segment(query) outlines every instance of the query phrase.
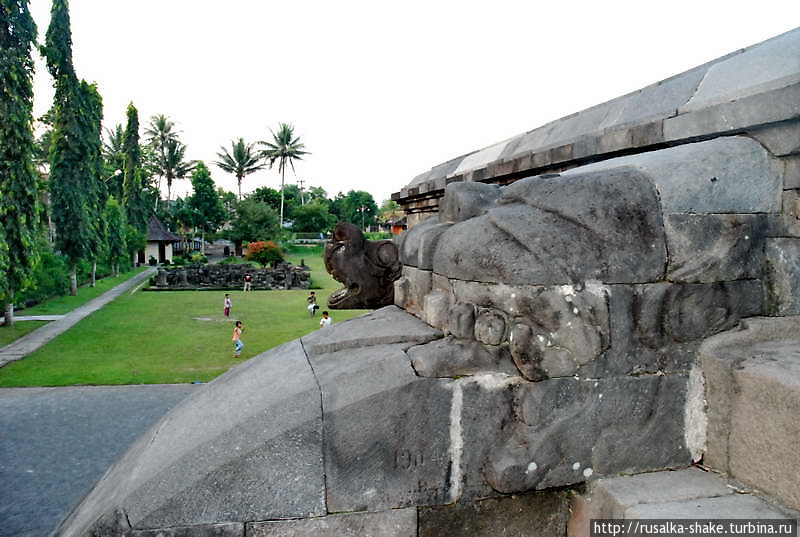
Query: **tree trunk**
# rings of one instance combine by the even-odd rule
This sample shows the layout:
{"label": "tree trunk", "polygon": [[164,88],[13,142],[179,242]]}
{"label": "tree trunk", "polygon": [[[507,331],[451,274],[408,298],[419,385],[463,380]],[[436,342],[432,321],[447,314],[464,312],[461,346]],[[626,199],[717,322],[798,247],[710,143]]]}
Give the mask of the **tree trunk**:
{"label": "tree trunk", "polygon": [[4,325],[10,327],[14,325],[14,310],[13,303],[9,301],[5,304],[4,321]]}
{"label": "tree trunk", "polygon": [[96,274],[97,264],[96,260],[93,260],[92,263],[91,279],[91,283],[90,286],[95,288],[96,284]]}
{"label": "tree trunk", "polygon": [[284,182],[285,168],[282,168],[281,173],[281,194],[280,217],[280,232],[282,233],[284,228],[283,224],[284,220]]}
{"label": "tree trunk", "polygon": [[77,268],[75,264],[72,264],[70,272],[70,295],[75,296],[77,295]]}
{"label": "tree trunk", "polygon": [[238,177],[237,175],[238,189],[238,200],[241,201],[242,199],[241,189],[241,185],[242,177]]}
{"label": "tree trunk", "polygon": [[234,241],[235,251],[235,255],[238,257],[242,257],[242,242],[244,241],[239,240],[238,241]]}
{"label": "tree trunk", "polygon": [[204,255],[205,255],[205,250],[204,229],[201,229],[201,254]]}
{"label": "tree trunk", "polygon": [[167,178],[167,182],[168,194],[167,201],[170,201],[171,199],[171,179]]}

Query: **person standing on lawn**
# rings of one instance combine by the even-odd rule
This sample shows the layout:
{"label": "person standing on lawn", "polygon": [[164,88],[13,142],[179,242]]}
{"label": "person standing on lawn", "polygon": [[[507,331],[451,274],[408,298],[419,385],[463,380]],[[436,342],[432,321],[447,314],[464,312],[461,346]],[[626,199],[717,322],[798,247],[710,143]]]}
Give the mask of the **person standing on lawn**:
{"label": "person standing on lawn", "polygon": [[225,294],[224,305],[224,315],[227,319],[229,317],[232,309],[232,302],[228,293]]}
{"label": "person standing on lawn", "polygon": [[244,286],[243,291],[251,291],[252,279],[252,274],[248,273],[244,275]]}
{"label": "person standing on lawn", "polygon": [[308,304],[307,309],[310,315],[314,316],[316,311],[319,307],[316,302],[316,296],[314,291],[311,291],[307,299]]}
{"label": "person standing on lawn", "polygon": [[323,310],[321,319],[319,324],[320,328],[324,328],[329,327],[332,323],[332,319],[329,315],[329,311],[324,311]]}
{"label": "person standing on lawn", "polygon": [[235,322],[235,326],[233,330],[232,339],[234,347],[234,351],[233,358],[239,358],[241,354],[244,344],[241,339],[241,337],[243,330],[243,322],[238,320]]}

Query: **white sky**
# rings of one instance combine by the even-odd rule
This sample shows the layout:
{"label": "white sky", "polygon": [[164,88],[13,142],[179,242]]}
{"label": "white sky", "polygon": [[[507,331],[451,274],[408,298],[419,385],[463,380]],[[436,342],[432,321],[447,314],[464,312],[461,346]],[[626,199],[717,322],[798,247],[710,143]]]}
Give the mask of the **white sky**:
{"label": "white sky", "polygon": [[[206,160],[218,185],[235,192],[236,179],[211,165],[220,146],[241,135],[246,141],[265,140],[280,121],[294,124],[311,154],[296,168],[298,177],[333,194],[352,189],[370,191],[379,204],[417,175],[439,163],[653,83],[720,56],[790,30],[800,24],[800,2],[763,0],[757,2],[729,0],[506,2],[383,1],[141,0],[70,0],[74,61],[78,76],[97,83],[104,100],[106,126],[124,122],[127,102],[136,104],[143,127],[153,114],[164,113],[177,122],[189,158]],[[49,108],[52,97],[51,81],[42,62],[37,62],[35,115],[39,117]],[[277,170],[264,170],[243,179],[244,193],[260,186],[279,187]],[[30,0],[42,41],[49,21],[50,0]],[[191,190],[189,181],[177,181],[172,190],[182,196]]]}

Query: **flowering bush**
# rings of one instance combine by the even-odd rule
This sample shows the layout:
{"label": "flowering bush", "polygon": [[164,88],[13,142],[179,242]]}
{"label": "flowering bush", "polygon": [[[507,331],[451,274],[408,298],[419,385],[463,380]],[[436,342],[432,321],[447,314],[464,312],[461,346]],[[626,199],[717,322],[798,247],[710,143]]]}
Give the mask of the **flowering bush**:
{"label": "flowering bush", "polygon": [[250,242],[247,246],[248,251],[246,257],[246,259],[257,262],[264,267],[271,264],[274,265],[284,260],[283,252],[275,242],[271,241]]}

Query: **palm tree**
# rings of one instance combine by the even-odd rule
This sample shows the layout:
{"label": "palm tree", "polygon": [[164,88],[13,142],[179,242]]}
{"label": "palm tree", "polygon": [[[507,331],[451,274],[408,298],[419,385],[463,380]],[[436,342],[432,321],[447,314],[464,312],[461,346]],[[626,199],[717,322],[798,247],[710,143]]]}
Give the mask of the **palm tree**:
{"label": "palm tree", "polygon": [[[157,153],[161,162],[164,162],[167,145],[169,141],[177,141],[177,132],[173,130],[176,124],[163,114],[159,114],[151,117],[149,127],[145,130],[145,134],[150,144]],[[159,179],[165,178],[161,174]],[[160,190],[160,180],[159,181],[159,192]]]}
{"label": "palm tree", "polygon": [[263,141],[259,143],[268,147],[263,152],[263,156],[269,160],[270,169],[276,161],[279,163],[279,170],[281,174],[281,191],[280,222],[281,228],[283,230],[285,169],[287,162],[291,167],[294,174],[294,160],[302,160],[302,156],[311,153],[304,151],[305,147],[300,141],[300,136],[294,137],[294,126],[280,122],[277,134],[270,129],[273,137],[273,141]]}
{"label": "palm tree", "polygon": [[118,124],[112,129],[105,128],[106,138],[103,142],[103,156],[107,167],[106,172],[107,177],[106,181],[109,185],[109,192],[118,199],[122,199],[122,190],[121,173],[124,168],[126,156],[124,149],[124,139],[125,133],[122,124]]}
{"label": "palm tree", "polygon": [[221,146],[222,152],[216,153],[220,160],[213,162],[224,171],[235,175],[238,183],[238,199],[242,200],[241,187],[242,179],[246,176],[264,168],[267,164],[262,162],[263,156],[253,149],[255,144],[246,144],[241,136],[237,142],[231,142],[231,153],[225,147]]}
{"label": "palm tree", "polygon": [[171,188],[173,179],[184,179],[194,168],[197,162],[193,161],[184,161],[185,156],[186,146],[174,137],[166,141],[163,150],[163,156],[157,157],[157,169],[160,176],[166,178],[168,190],[168,202],[171,198]]}

